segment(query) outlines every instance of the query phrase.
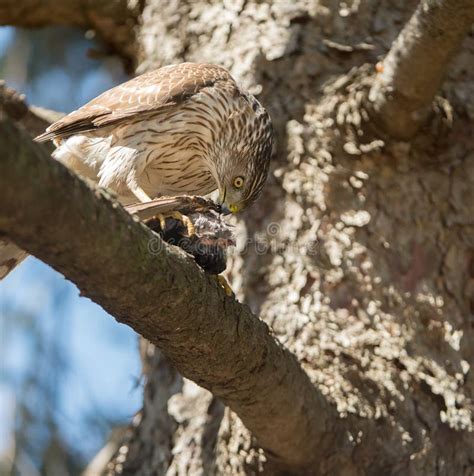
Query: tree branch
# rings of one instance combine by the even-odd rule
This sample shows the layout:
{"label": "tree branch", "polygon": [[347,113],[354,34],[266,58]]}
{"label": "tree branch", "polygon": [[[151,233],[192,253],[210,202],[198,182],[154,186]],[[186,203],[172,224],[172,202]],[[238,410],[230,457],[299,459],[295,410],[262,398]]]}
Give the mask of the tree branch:
{"label": "tree branch", "polygon": [[[342,432],[342,422],[336,432],[333,425],[339,425],[335,411],[311,383],[293,355],[274,340],[266,324],[253,316],[248,307],[230,298],[181,250],[165,244],[145,226],[135,221],[118,203],[110,201],[107,192],[92,188],[50,157],[4,114],[0,114],[0,147],[3,152],[0,162],[0,230],[20,246],[52,266],[76,284],[83,294],[99,304],[120,322],[128,325],[160,348],[182,374],[208,389],[236,412],[264,448],[283,463],[293,467],[308,466],[319,458]],[[152,255],[149,246],[152,241],[160,244],[160,252]]]}
{"label": "tree branch", "polygon": [[[53,122],[60,119],[65,114],[34,106],[29,106],[25,101],[25,96],[19,93],[15,90],[7,86],[4,81],[0,81],[0,113],[5,113],[16,122],[21,124],[28,132],[32,139],[41,133]],[[43,143],[44,150],[53,150],[52,143]]]}
{"label": "tree branch", "polygon": [[474,20],[474,4],[472,0],[421,0],[414,14],[399,35],[383,62],[383,70],[377,77],[369,96],[372,106],[374,119],[394,138],[406,140],[413,136],[429,115],[433,98],[440,87],[450,59],[456,52]]}
{"label": "tree branch", "polygon": [[32,28],[54,25],[66,25],[75,26],[85,29],[94,29],[111,48],[130,61],[135,61],[136,55],[135,30],[142,7],[142,0],[44,0],[40,1],[34,0],[2,0],[0,7],[0,25],[7,25]]}

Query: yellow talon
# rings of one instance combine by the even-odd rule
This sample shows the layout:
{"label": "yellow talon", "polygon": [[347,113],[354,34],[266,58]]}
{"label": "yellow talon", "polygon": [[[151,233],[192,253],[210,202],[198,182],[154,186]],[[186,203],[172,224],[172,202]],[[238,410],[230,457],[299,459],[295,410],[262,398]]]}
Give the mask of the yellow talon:
{"label": "yellow talon", "polygon": [[159,220],[161,229],[164,230],[166,225],[166,219],[164,215],[161,214],[156,216],[156,217]]}
{"label": "yellow talon", "polygon": [[226,294],[226,295],[230,297],[234,295],[233,291],[231,287],[226,278],[222,275],[215,275],[216,279],[218,283],[224,290]]}
{"label": "yellow talon", "polygon": [[195,235],[195,230],[194,225],[189,217],[179,212],[175,211],[171,213],[171,217],[177,220],[182,222],[186,227],[188,236],[190,237],[194,235]]}
{"label": "yellow talon", "polygon": [[188,237],[195,235],[195,230],[194,225],[189,217],[177,211],[162,214],[158,214],[152,218],[159,220],[161,229],[164,230],[166,225],[166,218],[173,218],[183,223],[187,230]]}

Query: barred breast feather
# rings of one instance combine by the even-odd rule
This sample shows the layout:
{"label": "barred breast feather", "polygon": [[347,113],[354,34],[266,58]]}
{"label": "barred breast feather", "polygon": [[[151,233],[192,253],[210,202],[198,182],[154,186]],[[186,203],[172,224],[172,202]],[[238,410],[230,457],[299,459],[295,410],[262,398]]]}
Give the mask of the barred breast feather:
{"label": "barred breast feather", "polygon": [[[224,192],[223,196],[238,198],[241,209],[252,203],[259,196],[267,175],[273,140],[270,118],[265,110],[253,96],[238,86],[227,70],[219,66],[207,64],[181,63],[147,73],[105,92],[85,105],[51,125],[44,134],[37,137],[37,141],[53,140],[57,148],[52,156],[76,172],[115,192],[124,205],[146,201],[161,195],[205,195],[217,188]],[[6,240],[0,242],[0,280],[27,254]],[[245,179],[245,185],[240,191],[232,190],[234,178]]]}
{"label": "barred breast feather", "polygon": [[234,109],[242,107],[237,85],[226,70],[218,66],[187,63],[162,68],[157,71],[145,74],[108,91],[49,127],[45,133],[38,137],[38,141],[53,139],[58,147],[52,156],[77,172],[115,191],[126,204],[135,199],[130,191],[136,184],[151,197],[186,193],[204,195],[217,188],[210,151],[215,144],[219,131],[223,129]]}

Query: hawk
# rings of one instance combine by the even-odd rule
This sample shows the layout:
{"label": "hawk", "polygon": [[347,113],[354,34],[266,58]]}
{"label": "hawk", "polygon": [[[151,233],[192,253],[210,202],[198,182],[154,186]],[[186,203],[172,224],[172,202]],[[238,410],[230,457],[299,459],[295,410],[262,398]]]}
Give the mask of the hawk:
{"label": "hawk", "polygon": [[[124,205],[149,201],[157,197],[188,194],[204,196],[218,189],[222,213],[235,213],[244,209],[254,202],[260,194],[268,173],[270,158],[273,146],[273,135],[270,117],[256,98],[240,86],[225,68],[211,64],[183,63],[163,67],[135,78],[105,92],[85,105],[54,123],[42,134],[35,139],[39,142],[53,140],[56,146],[53,157],[78,173],[113,191]],[[10,256],[8,270],[12,269]]]}

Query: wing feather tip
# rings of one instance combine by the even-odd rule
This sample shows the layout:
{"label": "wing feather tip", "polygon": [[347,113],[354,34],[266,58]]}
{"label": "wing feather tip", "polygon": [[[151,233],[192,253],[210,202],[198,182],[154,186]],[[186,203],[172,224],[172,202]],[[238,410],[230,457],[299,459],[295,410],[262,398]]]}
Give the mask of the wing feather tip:
{"label": "wing feather tip", "polygon": [[55,135],[52,133],[47,131],[37,136],[33,139],[34,141],[40,143],[48,141],[53,139]]}

